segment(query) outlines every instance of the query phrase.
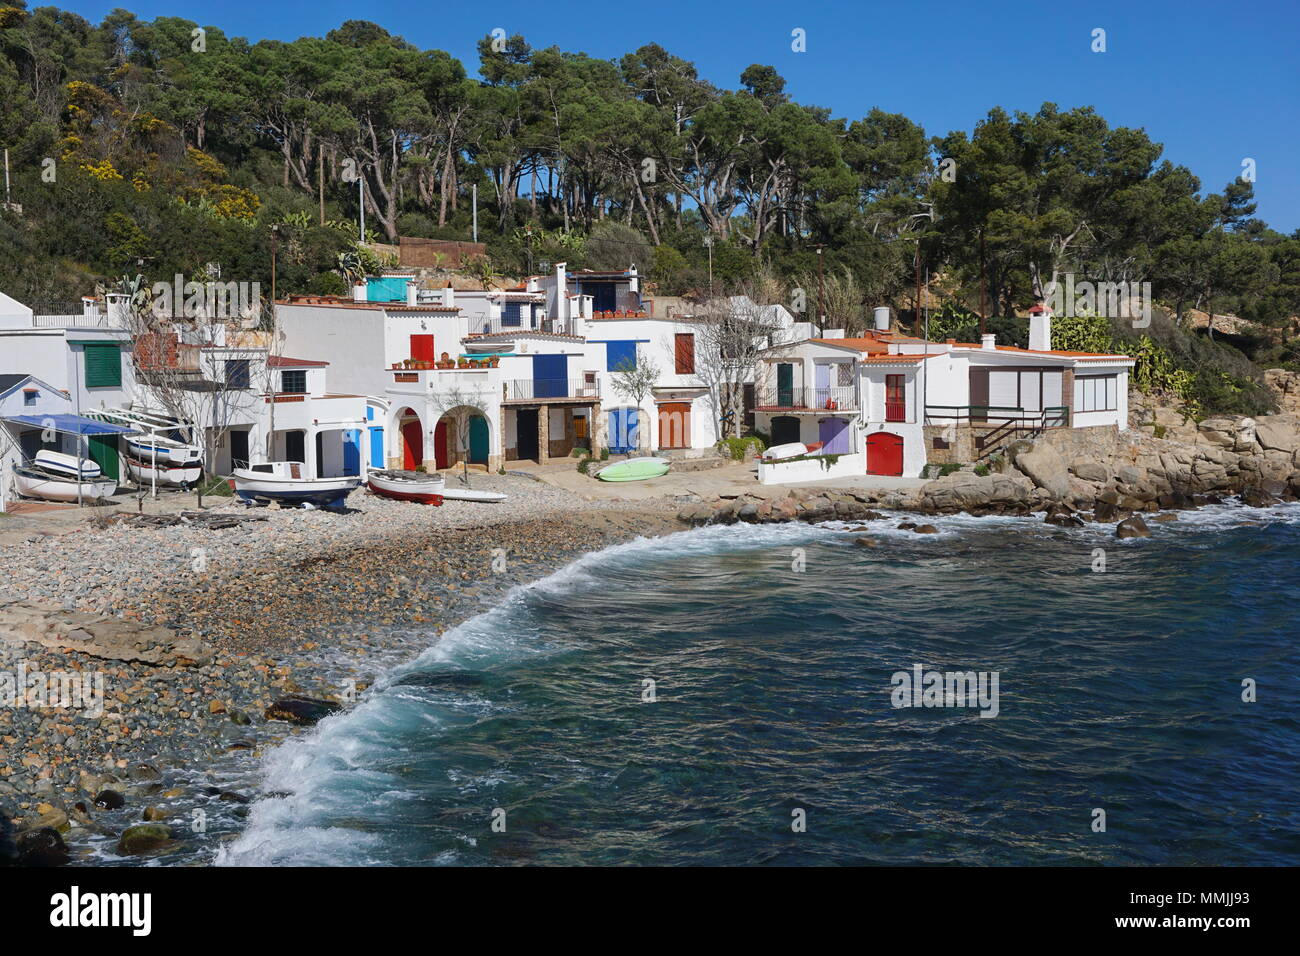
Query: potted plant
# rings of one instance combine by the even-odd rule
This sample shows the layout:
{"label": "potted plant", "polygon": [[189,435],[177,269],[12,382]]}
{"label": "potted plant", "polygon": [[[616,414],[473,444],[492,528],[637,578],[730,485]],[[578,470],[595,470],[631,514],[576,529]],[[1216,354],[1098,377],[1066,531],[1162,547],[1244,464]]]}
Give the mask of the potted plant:
{"label": "potted plant", "polygon": [[499,356],[492,356],[489,360],[489,368],[497,368],[499,365]]}

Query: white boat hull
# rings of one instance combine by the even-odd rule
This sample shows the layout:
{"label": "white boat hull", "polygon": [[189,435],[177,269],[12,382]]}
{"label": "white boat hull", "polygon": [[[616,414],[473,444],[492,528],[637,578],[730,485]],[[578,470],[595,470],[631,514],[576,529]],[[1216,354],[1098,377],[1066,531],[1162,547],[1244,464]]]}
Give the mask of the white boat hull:
{"label": "white boat hull", "polygon": [[197,464],[186,466],[164,466],[160,464],[156,469],[152,464],[131,459],[126,460],[128,472],[140,485],[150,485],[156,480],[158,484],[187,488],[193,486],[200,479],[202,472],[201,466]]}
{"label": "white boat hull", "polygon": [[[35,474],[24,469],[15,469],[14,474],[14,481],[19,494],[28,497],[58,502],[77,502],[79,498],[83,501],[110,498],[116,491],[116,482],[110,479],[99,479],[88,481],[63,480],[48,476]],[[80,494],[78,489],[80,483]]]}
{"label": "white boat hull", "polygon": [[443,498],[449,500],[461,500],[488,503],[500,502],[506,500],[506,495],[502,493],[469,489],[450,489],[440,492]]}
{"label": "white boat hull", "polygon": [[445,489],[445,479],[440,475],[422,475],[406,476],[384,471],[372,471],[367,476],[368,485],[372,491],[384,497],[433,504],[441,504]]}
{"label": "white boat hull", "polygon": [[191,466],[200,463],[203,451],[195,446],[184,445],[176,442],[138,438],[128,438],[126,443],[130,453],[140,460],[147,462],[157,461],[159,465]]}
{"label": "white boat hull", "polygon": [[269,474],[236,469],[232,475],[235,491],[242,500],[253,503],[276,501],[288,504],[308,504],[318,507],[343,507],[349,493],[364,481],[360,476],[350,476],[317,479],[281,477]]}

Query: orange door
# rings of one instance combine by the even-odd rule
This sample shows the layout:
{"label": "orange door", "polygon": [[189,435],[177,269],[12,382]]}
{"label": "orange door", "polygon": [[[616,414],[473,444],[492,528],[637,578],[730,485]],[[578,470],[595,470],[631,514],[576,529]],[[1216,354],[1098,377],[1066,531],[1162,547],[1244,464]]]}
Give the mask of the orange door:
{"label": "orange door", "polygon": [[901,476],[903,468],[903,440],[900,436],[889,433],[880,432],[869,435],[866,442],[867,450],[867,473],[875,475],[890,476]]}
{"label": "orange door", "polygon": [[667,403],[659,405],[659,447],[670,449],[684,449],[690,447],[690,421],[691,403]]}

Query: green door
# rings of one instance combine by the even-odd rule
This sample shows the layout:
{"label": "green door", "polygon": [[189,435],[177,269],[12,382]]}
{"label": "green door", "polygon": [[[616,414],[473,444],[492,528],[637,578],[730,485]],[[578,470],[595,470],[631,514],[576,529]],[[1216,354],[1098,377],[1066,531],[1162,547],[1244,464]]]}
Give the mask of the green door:
{"label": "green door", "polygon": [[794,407],[793,387],[793,365],[788,363],[782,363],[777,365],[777,397],[776,406],[784,408]]}
{"label": "green door", "polygon": [[488,458],[488,428],[486,420],[481,416],[476,416],[470,419],[469,442],[470,446],[469,453],[469,462],[477,464],[487,464]]}
{"label": "green door", "polygon": [[105,436],[89,436],[89,453],[91,457],[99,466],[105,476],[115,481],[120,479],[118,440],[118,435],[109,435]]}

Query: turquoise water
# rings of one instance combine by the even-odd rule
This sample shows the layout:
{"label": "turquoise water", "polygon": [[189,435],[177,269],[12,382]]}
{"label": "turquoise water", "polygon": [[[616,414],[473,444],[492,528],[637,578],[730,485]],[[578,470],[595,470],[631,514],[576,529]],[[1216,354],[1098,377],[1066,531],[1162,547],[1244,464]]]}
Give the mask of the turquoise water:
{"label": "turquoise water", "polygon": [[[218,857],[227,864],[1295,864],[1300,862],[1296,609],[1300,602],[1300,509],[1208,509],[1153,528],[1152,539],[1119,543],[1103,527],[1063,531],[1026,519],[941,518],[933,537],[893,530],[898,519],[868,523],[879,547],[860,548],[843,525],[713,528],[612,548],[512,595],[503,605],[455,629],[349,711],[277,749],[267,761],[264,789],[284,793],[255,803],[243,834]],[[968,708],[898,709],[891,704],[891,675],[919,664],[926,669],[999,673],[998,716]],[[1258,701],[1241,701],[1243,678],[1257,681]],[[1106,811],[1106,832],[1093,832],[1094,809]],[[1106,571],[1096,572],[1097,547],[1105,550]]]}

